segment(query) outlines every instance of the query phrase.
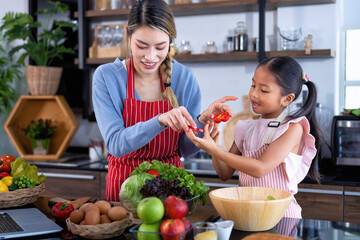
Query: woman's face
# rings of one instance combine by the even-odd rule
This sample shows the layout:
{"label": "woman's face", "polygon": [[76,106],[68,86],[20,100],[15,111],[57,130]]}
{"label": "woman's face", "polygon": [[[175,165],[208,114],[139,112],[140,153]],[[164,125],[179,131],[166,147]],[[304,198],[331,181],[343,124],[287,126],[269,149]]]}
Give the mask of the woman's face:
{"label": "woman's face", "polygon": [[259,67],[255,71],[249,93],[249,97],[251,102],[252,108],[255,113],[261,114],[263,118],[274,118],[280,115],[286,105],[286,97],[281,95],[281,88],[276,82],[274,75],[265,67]]}
{"label": "woman's face", "polygon": [[166,57],[168,53],[170,43],[168,34],[162,31],[151,28],[147,26],[141,26],[134,31],[130,38],[130,44],[135,68],[139,74],[149,74],[158,73],[159,67]]}

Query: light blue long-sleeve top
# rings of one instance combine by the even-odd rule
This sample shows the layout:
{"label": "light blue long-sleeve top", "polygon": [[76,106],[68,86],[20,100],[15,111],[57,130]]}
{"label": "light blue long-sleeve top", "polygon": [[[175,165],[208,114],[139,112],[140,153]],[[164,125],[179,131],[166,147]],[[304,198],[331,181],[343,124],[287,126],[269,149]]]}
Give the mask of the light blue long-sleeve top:
{"label": "light blue long-sleeve top", "polygon": [[[113,63],[110,63],[99,66],[94,72],[92,86],[92,98],[95,115],[101,133],[106,145],[108,153],[116,157],[121,157],[142,147],[148,143],[157,135],[166,128],[160,125],[158,119],[158,115],[147,121],[143,122],[139,122],[130,127],[125,128],[124,120],[122,116],[126,97],[127,79],[127,70],[120,59],[116,59]],[[179,106],[184,106],[188,111],[198,126],[202,128],[203,124],[198,121],[196,116],[199,116],[201,105],[201,95],[199,86],[191,70],[173,59],[173,67],[171,81],[171,87],[177,98]],[[200,150],[187,138],[186,134],[182,134],[179,143],[179,152],[181,156],[186,157],[191,156]],[[141,100],[138,94],[135,89],[135,99]]]}

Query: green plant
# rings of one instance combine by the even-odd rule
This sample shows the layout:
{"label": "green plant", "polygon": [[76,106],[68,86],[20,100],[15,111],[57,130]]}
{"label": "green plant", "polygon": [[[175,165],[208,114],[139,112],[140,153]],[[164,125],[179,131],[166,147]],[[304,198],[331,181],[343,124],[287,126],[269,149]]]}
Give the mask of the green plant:
{"label": "green plant", "polygon": [[[19,58],[18,63],[24,65],[26,57],[28,56],[39,66],[49,66],[54,59],[59,58],[61,61],[63,58],[63,54],[75,54],[74,50],[66,47],[62,45],[65,39],[65,33],[64,28],[75,28],[78,26],[72,22],[64,21],[58,21],[53,19],[54,15],[60,12],[63,14],[69,9],[68,5],[60,2],[61,1],[52,2],[54,1],[47,1],[54,6],[52,9],[46,9],[35,14],[44,16],[44,27],[40,22],[34,21],[34,17],[26,13],[21,13],[7,12],[2,20],[2,24],[0,27],[0,31],[3,31],[4,37],[8,39],[9,43],[15,40],[23,40],[24,42],[10,50],[9,54],[12,55],[21,50],[25,50]],[[52,22],[54,27],[49,26]]]}
{"label": "green plant", "polygon": [[15,80],[21,79],[22,74],[20,70],[21,69],[21,65],[14,62],[12,58],[8,53],[6,49],[8,49],[8,44],[5,40],[0,37],[0,114],[5,112],[9,112],[11,109],[11,103],[17,100],[17,95],[15,89],[12,85]]}
{"label": "green plant", "polygon": [[41,141],[41,142],[43,149],[46,149],[49,143],[50,139],[53,135],[55,132],[56,127],[55,126],[51,126],[51,120],[49,119],[40,119],[36,121],[34,120],[31,121],[30,125],[27,126],[23,129],[25,134],[28,138],[30,138],[32,146],[34,149],[36,146],[36,141]]}

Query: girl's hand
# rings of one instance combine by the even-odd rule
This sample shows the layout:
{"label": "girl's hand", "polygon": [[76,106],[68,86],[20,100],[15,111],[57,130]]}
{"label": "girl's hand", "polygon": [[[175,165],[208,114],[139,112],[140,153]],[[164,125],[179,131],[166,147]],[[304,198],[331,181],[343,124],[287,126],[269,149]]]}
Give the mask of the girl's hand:
{"label": "girl's hand", "polygon": [[202,138],[196,137],[193,131],[189,130],[185,132],[188,138],[199,148],[211,154],[211,151],[218,147],[218,141],[220,132],[218,130],[217,125],[212,122],[207,122],[204,127],[204,137]]}
{"label": "girl's hand", "polygon": [[198,120],[203,123],[209,122],[207,121],[213,122],[212,118],[213,114],[216,114],[224,112],[229,112],[231,117],[232,115],[232,111],[230,107],[226,105],[224,105],[222,104],[228,101],[234,101],[238,99],[237,97],[231,96],[226,96],[222,98],[217,100],[210,104],[208,108],[202,112]]}
{"label": "girl's hand", "polygon": [[188,131],[189,129],[188,125],[190,125],[197,128],[196,124],[189,113],[185,107],[181,106],[182,107],[175,108],[167,112],[162,114],[158,116],[159,123],[163,126],[167,126],[171,128],[175,131],[179,131],[183,130]]}

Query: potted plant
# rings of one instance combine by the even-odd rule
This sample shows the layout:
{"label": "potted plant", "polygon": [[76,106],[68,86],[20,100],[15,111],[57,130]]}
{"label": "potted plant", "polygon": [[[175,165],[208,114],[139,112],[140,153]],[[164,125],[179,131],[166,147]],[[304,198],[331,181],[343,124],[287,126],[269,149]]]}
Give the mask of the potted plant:
{"label": "potted plant", "polygon": [[11,56],[10,57],[7,50],[8,48],[8,44],[0,35],[0,91],[1,95],[0,100],[0,114],[11,111],[11,103],[17,100],[17,96],[15,88],[13,86],[14,80],[20,80],[22,75],[21,70],[21,65],[14,62]]}
{"label": "potted plant", "polygon": [[26,136],[31,140],[31,144],[33,149],[33,154],[36,155],[46,155],[48,151],[49,145],[51,138],[55,132],[56,127],[55,126],[51,126],[51,120],[49,119],[40,119],[36,121],[32,120],[30,124],[23,129]]}
{"label": "potted plant", "polygon": [[62,67],[50,67],[53,60],[57,58],[62,60],[64,54],[75,54],[74,50],[63,45],[65,38],[65,28],[76,28],[77,25],[69,21],[58,21],[54,19],[54,15],[60,12],[63,14],[68,10],[69,6],[59,1],[47,1],[54,7],[51,9],[46,9],[35,14],[43,16],[44,24],[34,20],[32,15],[25,13],[19,13],[9,12],[3,17],[0,29],[3,33],[4,38],[11,42],[15,40],[22,40],[22,43],[11,49],[9,53],[11,56],[20,51],[21,55],[18,61],[19,64],[25,65],[25,60],[28,55],[37,66],[26,66],[25,70],[29,91],[33,95],[54,95],[58,88],[62,73]]}

